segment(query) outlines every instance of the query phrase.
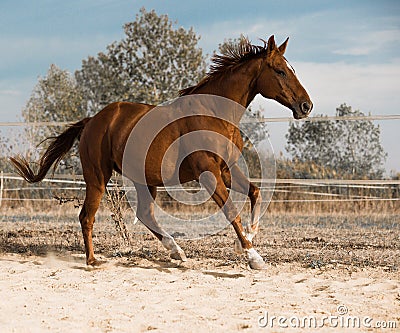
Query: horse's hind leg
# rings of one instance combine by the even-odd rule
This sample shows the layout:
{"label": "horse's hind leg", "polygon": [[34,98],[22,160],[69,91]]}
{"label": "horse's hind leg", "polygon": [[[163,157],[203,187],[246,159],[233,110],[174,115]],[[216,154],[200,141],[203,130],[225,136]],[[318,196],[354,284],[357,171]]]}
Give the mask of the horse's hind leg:
{"label": "horse's hind leg", "polygon": [[86,184],[86,196],[79,216],[84,240],[86,256],[86,263],[93,266],[101,264],[95,259],[92,239],[93,227],[95,220],[95,215],[98,209],[107,184],[112,174],[112,169],[104,167],[100,168],[87,163],[86,164],[82,163],[84,177]]}
{"label": "horse's hind leg", "polygon": [[86,264],[94,266],[100,263],[95,259],[92,238],[93,227],[95,220],[95,215],[100,203],[104,190],[88,184],[86,190],[86,195],[84,203],[79,216],[80,221],[84,240],[86,256]]}
{"label": "horse's hind leg", "polygon": [[139,220],[160,240],[165,248],[170,251],[170,257],[173,259],[185,261],[187,260],[186,256],[184,252],[175,241],[173,237],[166,232],[157,222],[154,216],[154,200],[156,196],[157,187],[151,186],[147,186],[135,183],[135,187],[137,191],[138,203],[136,215]]}

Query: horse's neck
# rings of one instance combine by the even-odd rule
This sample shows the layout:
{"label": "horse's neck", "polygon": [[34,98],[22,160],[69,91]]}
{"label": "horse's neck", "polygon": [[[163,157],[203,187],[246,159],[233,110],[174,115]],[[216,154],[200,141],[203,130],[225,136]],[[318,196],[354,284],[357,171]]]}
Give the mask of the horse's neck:
{"label": "horse's neck", "polygon": [[230,73],[224,73],[217,77],[212,79],[198,90],[193,93],[204,93],[216,95],[230,99],[246,108],[251,102],[257,94],[255,87],[260,65],[259,61],[254,60],[237,67],[237,68]]}

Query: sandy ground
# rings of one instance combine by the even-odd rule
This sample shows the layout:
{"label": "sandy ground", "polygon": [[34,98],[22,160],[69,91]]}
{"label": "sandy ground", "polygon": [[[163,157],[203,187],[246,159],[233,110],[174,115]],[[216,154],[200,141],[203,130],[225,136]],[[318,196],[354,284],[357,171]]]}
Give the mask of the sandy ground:
{"label": "sandy ground", "polygon": [[251,271],[244,260],[233,253],[233,233],[229,228],[216,235],[197,240],[178,241],[190,259],[184,263],[170,260],[160,243],[143,230],[131,230],[131,245],[125,249],[119,245],[122,241],[108,221],[98,222],[94,239],[96,253],[105,263],[97,268],[88,268],[84,262],[82,239],[77,221],[65,222],[65,216],[50,224],[41,217],[39,221],[18,222],[19,216],[3,215],[0,232],[0,332],[208,332],[325,332],[400,332],[400,234],[397,217],[383,220],[349,219],[341,217],[337,220],[322,218],[314,219],[274,218],[275,223],[265,223],[255,241],[255,246],[268,263],[265,271]]}
{"label": "sandy ground", "polygon": [[[155,331],[160,332],[204,332],[208,330],[215,332],[276,332],[299,331],[291,326],[306,326],[300,331],[315,331],[313,318],[320,331],[377,331],[383,331],[374,328],[384,325],[400,328],[400,285],[399,276],[392,273],[383,273],[381,269],[365,268],[354,271],[339,268],[326,270],[305,268],[292,263],[277,266],[269,265],[266,271],[252,271],[244,267],[220,267],[208,270],[205,264],[181,263],[142,259],[133,261],[127,258],[110,259],[99,268],[91,269],[84,266],[82,255],[75,255],[67,258],[54,256],[40,257],[9,254],[0,257],[0,326],[2,332],[133,332]],[[360,319],[360,329],[357,323],[353,324],[353,318]],[[385,331],[397,331],[388,327]],[[279,322],[278,317],[286,318]],[[364,317],[370,318],[364,323]]]}

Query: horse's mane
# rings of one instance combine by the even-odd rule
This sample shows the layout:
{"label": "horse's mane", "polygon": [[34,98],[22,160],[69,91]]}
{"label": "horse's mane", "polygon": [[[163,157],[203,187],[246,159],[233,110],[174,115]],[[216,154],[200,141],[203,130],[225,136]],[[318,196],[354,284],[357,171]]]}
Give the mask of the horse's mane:
{"label": "horse's mane", "polygon": [[180,96],[191,94],[196,89],[208,82],[213,78],[246,61],[254,58],[266,55],[267,51],[267,46],[265,40],[263,46],[253,45],[248,38],[242,37],[238,43],[228,43],[221,53],[222,54],[214,54],[211,59],[212,64],[209,71],[203,79],[196,85],[178,91]]}

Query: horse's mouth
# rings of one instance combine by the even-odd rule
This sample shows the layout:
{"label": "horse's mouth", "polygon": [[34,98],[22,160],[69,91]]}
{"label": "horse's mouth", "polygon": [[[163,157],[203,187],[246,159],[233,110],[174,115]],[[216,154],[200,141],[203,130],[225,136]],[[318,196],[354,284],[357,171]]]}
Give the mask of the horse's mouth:
{"label": "horse's mouth", "polygon": [[295,111],[293,111],[293,115],[294,119],[298,120],[303,119],[308,117],[309,113],[307,114],[299,113]]}

